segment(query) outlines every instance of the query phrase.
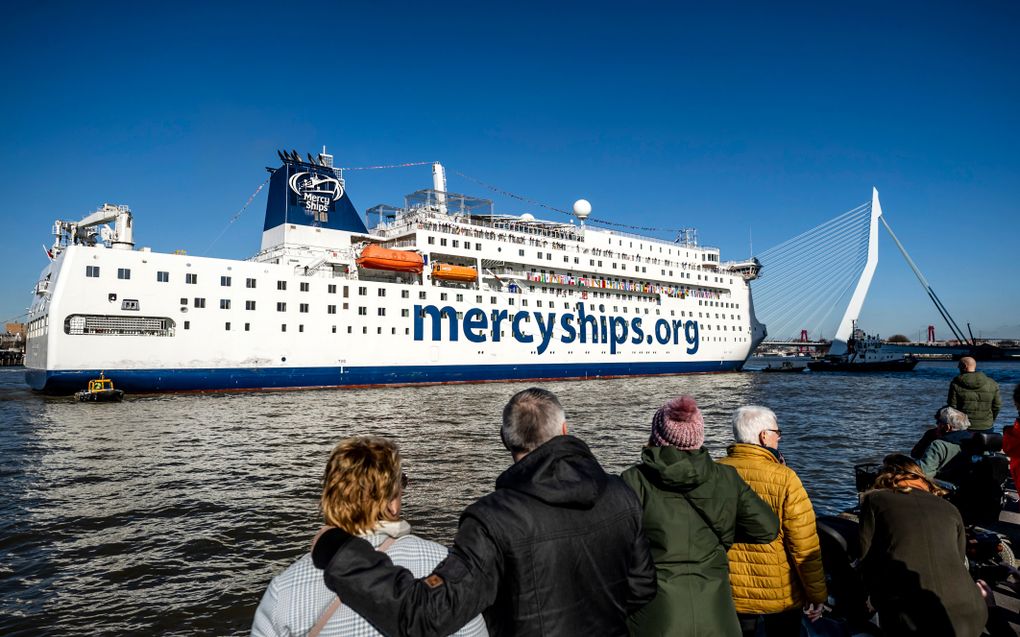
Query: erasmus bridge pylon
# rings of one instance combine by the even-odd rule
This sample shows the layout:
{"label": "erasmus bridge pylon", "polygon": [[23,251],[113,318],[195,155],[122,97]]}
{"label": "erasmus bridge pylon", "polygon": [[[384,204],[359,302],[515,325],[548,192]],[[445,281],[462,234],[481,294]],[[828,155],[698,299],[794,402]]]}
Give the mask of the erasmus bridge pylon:
{"label": "erasmus bridge pylon", "polygon": [[885,228],[954,336],[961,342],[970,342],[947,310],[891,228],[883,214],[877,189],[873,188],[871,200],[839,215],[758,255],[762,268],[760,277],[752,286],[757,318],[767,326],[768,340],[787,341],[798,340],[802,330],[807,330],[815,340],[831,339],[829,355],[840,355],[845,353],[878,265],[879,253],[879,223]]}

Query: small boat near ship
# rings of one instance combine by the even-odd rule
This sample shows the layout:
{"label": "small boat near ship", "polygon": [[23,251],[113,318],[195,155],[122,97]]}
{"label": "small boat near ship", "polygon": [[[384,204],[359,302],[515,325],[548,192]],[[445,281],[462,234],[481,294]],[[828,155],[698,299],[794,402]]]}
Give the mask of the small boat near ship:
{"label": "small boat near ship", "polygon": [[912,371],[919,362],[913,356],[887,351],[878,337],[867,335],[855,327],[852,338],[847,340],[845,353],[828,356],[808,363],[808,368],[813,372],[837,371],[846,372],[887,372]]}
{"label": "small boat near ship", "polygon": [[769,373],[802,373],[807,367],[803,365],[796,365],[791,361],[784,361],[777,367],[773,367],[770,363],[765,369],[764,367],[761,371]]}
{"label": "small boat near ship", "polygon": [[90,380],[87,389],[76,392],[74,395],[78,402],[118,402],[122,401],[125,392],[114,387],[112,380],[102,375],[97,379]]}

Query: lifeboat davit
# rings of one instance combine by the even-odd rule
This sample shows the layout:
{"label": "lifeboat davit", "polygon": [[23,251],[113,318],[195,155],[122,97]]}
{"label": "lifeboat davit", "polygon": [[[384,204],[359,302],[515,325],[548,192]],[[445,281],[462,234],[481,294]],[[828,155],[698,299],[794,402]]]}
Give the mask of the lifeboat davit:
{"label": "lifeboat davit", "polygon": [[432,269],[432,278],[436,279],[463,282],[473,282],[477,280],[477,272],[475,268],[466,266],[460,266],[442,263],[434,263]]}
{"label": "lifeboat davit", "polygon": [[424,261],[421,255],[415,252],[384,248],[376,244],[369,244],[362,251],[356,262],[359,267],[373,269],[393,271],[419,273],[423,271]]}

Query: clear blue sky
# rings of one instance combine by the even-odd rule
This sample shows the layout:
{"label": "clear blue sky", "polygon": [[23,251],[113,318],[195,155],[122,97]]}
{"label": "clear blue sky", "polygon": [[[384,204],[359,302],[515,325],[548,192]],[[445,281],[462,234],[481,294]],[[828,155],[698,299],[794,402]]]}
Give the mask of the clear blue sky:
{"label": "clear blue sky", "polygon": [[[703,243],[721,246],[724,260],[747,257],[749,227],[758,252],[868,200],[877,185],[887,217],[957,320],[986,335],[1020,336],[1020,300],[1016,254],[1020,227],[1020,3],[885,2],[843,3],[407,3],[238,3],[235,9],[208,3],[18,3],[5,9],[0,31],[4,99],[0,103],[0,213],[6,233],[0,294],[0,320],[19,316],[28,304],[55,218],[78,219],[104,202],[130,204],[135,214],[135,241],[154,249],[243,259],[259,248],[265,194],[209,248],[262,179],[280,147],[312,152],[325,143],[343,167],[440,159],[448,168],[565,209],[579,196],[589,199],[598,218],[665,228],[696,225]],[[868,331],[915,335],[931,322],[948,333],[890,241],[883,240],[880,266],[861,319]],[[377,203],[401,203],[403,194],[430,185],[430,169],[424,167],[347,174],[348,190],[360,210]],[[512,200],[497,200],[498,211],[552,216]],[[449,189],[484,196],[491,194],[451,173]]]}

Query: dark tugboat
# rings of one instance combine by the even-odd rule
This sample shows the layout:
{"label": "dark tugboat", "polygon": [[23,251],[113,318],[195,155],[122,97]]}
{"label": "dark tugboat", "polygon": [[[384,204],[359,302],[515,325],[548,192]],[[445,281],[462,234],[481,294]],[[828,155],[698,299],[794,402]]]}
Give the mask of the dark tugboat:
{"label": "dark tugboat", "polygon": [[768,373],[801,373],[807,368],[802,365],[799,366],[790,361],[783,361],[778,367],[774,367],[770,364],[761,371]]}
{"label": "dark tugboat", "polygon": [[833,355],[808,363],[808,368],[814,372],[829,371],[852,372],[887,372],[912,371],[919,362],[912,356],[886,351],[878,337],[867,335],[855,327],[852,338],[846,340],[846,353]]}
{"label": "dark tugboat", "polygon": [[89,381],[88,389],[76,392],[74,395],[79,402],[118,402],[122,401],[125,391],[114,388],[112,380],[107,378],[102,373],[99,379],[94,379]]}

